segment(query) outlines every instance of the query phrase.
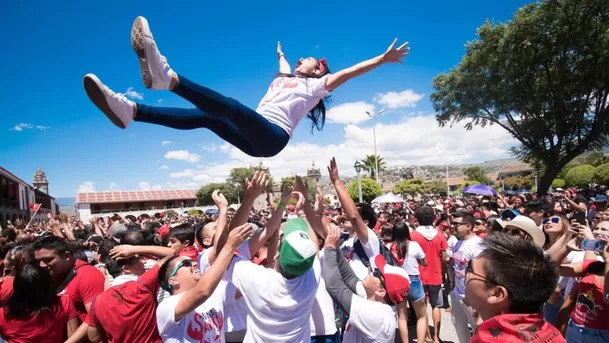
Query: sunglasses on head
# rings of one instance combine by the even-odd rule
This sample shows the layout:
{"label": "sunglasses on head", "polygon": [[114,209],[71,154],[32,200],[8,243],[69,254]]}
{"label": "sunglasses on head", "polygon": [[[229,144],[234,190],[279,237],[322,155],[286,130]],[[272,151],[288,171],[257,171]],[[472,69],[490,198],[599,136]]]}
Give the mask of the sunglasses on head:
{"label": "sunglasses on head", "polygon": [[[175,276],[180,268],[185,267],[191,268],[193,265],[193,261],[189,259],[184,259],[179,262],[176,265],[172,271],[169,275],[168,280]],[[167,289],[171,291],[172,285],[168,283],[167,285]]]}
{"label": "sunglasses on head", "polygon": [[543,219],[543,223],[544,225],[550,222],[552,222],[554,224],[558,224],[560,220],[560,218],[556,217],[550,217],[552,218],[547,218]]}

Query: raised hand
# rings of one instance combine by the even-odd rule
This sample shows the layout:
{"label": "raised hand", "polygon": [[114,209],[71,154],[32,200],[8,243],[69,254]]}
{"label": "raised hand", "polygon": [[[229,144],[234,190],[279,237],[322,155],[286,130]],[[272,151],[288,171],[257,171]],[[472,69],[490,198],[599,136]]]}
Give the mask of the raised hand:
{"label": "raised hand", "polygon": [[231,250],[238,248],[241,244],[253,235],[253,228],[250,223],[246,223],[237,227],[230,231],[228,238],[227,243]]}
{"label": "raised hand", "polygon": [[246,178],[244,190],[245,196],[247,196],[255,198],[261,194],[266,188],[267,184],[267,180],[266,173],[262,171],[256,171],[253,176],[251,180],[247,179]]}
{"label": "raised hand", "polygon": [[109,256],[113,259],[118,260],[127,259],[135,255],[136,254],[134,248],[134,246],[130,245],[120,245],[116,246],[110,251]]}
{"label": "raised hand", "polygon": [[281,204],[286,205],[292,197],[293,189],[293,187],[291,186],[285,186],[283,190],[281,196]]}
{"label": "raised hand", "polygon": [[328,170],[331,183],[333,184],[337,182],[340,182],[340,179],[338,170],[335,158],[334,157],[330,160],[330,164],[327,168]]}
{"label": "raised hand", "polygon": [[280,41],[278,41],[277,46],[277,52],[278,56],[280,56],[284,55],[282,50],[282,46]]}
{"label": "raised hand", "polygon": [[395,48],[397,41],[397,37],[392,43],[384,54],[383,53],[382,59],[383,63],[403,63],[402,59],[409,54],[408,41],[397,48]]}
{"label": "raised hand", "polygon": [[325,239],[325,242],[324,247],[338,248],[338,247],[340,240],[341,231],[339,227],[333,223],[329,223],[327,226],[327,235]]}
{"label": "raised hand", "polygon": [[302,192],[294,191],[296,192],[292,192],[292,196],[297,200],[296,206],[295,206],[297,211],[303,210],[305,202],[305,197]]}
{"label": "raised hand", "polygon": [[[302,193],[303,195],[307,195],[309,194],[308,189],[308,184],[302,180],[303,179],[299,176],[295,176],[294,183],[294,191]],[[303,197],[305,200],[306,202],[306,197]]]}
{"label": "raised hand", "polygon": [[212,191],[212,198],[215,204],[218,208],[219,209],[224,209],[228,208],[228,202],[224,195],[217,190]]}

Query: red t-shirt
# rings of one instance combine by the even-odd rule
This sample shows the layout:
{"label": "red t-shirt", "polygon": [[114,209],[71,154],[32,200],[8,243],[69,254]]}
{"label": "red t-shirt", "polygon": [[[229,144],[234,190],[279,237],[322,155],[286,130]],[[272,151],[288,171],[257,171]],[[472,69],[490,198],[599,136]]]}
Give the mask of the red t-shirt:
{"label": "red t-shirt", "polygon": [[[581,279],[579,283],[578,293],[574,310],[571,315],[573,322],[586,328],[600,330],[609,330],[609,305],[604,303],[603,296],[603,284],[598,283],[596,274],[585,274]],[[585,273],[591,265],[598,263],[605,264],[596,260],[587,260],[583,262],[583,269]]]}
{"label": "red t-shirt", "polygon": [[522,342],[525,343],[545,343],[549,342],[556,343],[564,343],[565,341],[558,329],[546,322],[541,314],[503,314],[491,318],[480,324],[471,339],[469,343],[485,343],[489,342],[512,343]]}
{"label": "red t-shirt", "polygon": [[13,293],[13,288],[14,278],[13,276],[9,276],[4,279],[0,285],[0,305],[3,305]]}
{"label": "red t-shirt", "polygon": [[427,266],[419,265],[420,278],[423,285],[441,285],[442,281],[441,252],[448,249],[448,245],[446,239],[442,233],[438,231],[438,233],[430,240],[426,239],[420,232],[414,231],[411,234],[411,240],[417,242],[421,247],[426,256]]}
{"label": "red t-shirt", "polygon": [[138,281],[128,282],[108,289],[96,297],[95,302],[90,311],[86,321],[89,326],[101,326],[104,330],[109,343],[118,342],[162,343],[158,330],[156,319],[156,298],[159,286],[157,277],[160,267],[156,265],[139,277]]}
{"label": "red t-shirt", "polygon": [[87,315],[87,311],[85,305],[91,302],[93,298],[104,291],[105,279],[104,275],[98,269],[84,261],[77,259],[74,266],[74,270],[76,271],[76,276],[71,280],[62,293],[64,293],[68,295],[74,304],[80,321],[84,322]]}
{"label": "red t-shirt", "polygon": [[11,319],[6,319],[6,309],[0,310],[0,332],[3,338],[12,343],[29,343],[33,342],[40,343],[52,343],[63,342],[67,323],[71,319],[77,317],[77,314],[74,305],[68,296],[58,296],[58,303],[48,312],[37,313],[25,320]]}

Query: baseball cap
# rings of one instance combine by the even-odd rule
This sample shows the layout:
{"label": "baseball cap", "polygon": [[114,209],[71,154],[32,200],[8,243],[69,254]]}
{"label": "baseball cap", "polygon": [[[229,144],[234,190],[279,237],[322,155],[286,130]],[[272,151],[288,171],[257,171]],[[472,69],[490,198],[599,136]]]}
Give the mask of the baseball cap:
{"label": "baseball cap", "polygon": [[284,236],[279,253],[279,262],[280,266],[285,273],[292,276],[300,276],[307,272],[312,267],[317,251],[316,245],[310,237],[308,224],[303,218],[295,218],[286,222],[284,229]]}
{"label": "baseball cap", "polygon": [[594,202],[599,203],[607,202],[608,200],[607,196],[603,195],[597,195],[596,197],[595,195]]}
{"label": "baseball cap", "polygon": [[510,220],[505,220],[497,219],[496,221],[504,228],[509,225],[516,227],[527,233],[532,237],[535,244],[541,247],[545,244],[545,236],[541,228],[536,225],[534,221],[530,218],[523,215],[519,215]]}
{"label": "baseball cap", "polygon": [[386,291],[391,301],[395,304],[405,301],[410,288],[410,280],[408,275],[404,269],[393,266],[387,264],[382,254],[378,254],[374,260],[376,268],[382,275],[384,282]]}

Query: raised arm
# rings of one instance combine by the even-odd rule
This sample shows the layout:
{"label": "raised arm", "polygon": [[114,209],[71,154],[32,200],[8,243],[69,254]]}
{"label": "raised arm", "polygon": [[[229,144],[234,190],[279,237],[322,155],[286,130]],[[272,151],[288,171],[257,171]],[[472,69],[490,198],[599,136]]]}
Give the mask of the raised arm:
{"label": "raised arm", "polygon": [[378,67],[383,64],[390,63],[403,63],[402,58],[408,55],[409,48],[407,47],[408,43],[407,42],[396,48],[397,38],[396,38],[385,53],[373,58],[359,63],[351,67],[342,70],[334,74],[332,74],[327,77],[325,87],[327,91],[332,91],[351,79],[366,73]]}
{"label": "raised arm", "polygon": [[290,65],[289,64],[282,50],[281,42],[277,42],[277,53],[279,60],[279,73],[284,74],[292,74]]}

